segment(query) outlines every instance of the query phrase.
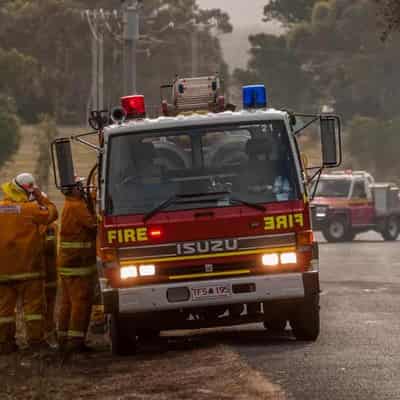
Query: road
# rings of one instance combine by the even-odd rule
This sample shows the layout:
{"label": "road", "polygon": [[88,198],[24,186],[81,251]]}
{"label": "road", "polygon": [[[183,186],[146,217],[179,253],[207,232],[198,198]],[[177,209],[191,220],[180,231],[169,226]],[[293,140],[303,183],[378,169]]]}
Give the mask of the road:
{"label": "road", "polygon": [[261,328],[252,327],[240,335],[241,339],[232,340],[233,346],[250,365],[264,374],[274,385],[279,385],[286,399],[322,399],[326,400],[359,399],[400,399],[400,242],[389,243],[381,241],[378,236],[371,233],[359,237],[354,243],[342,244],[331,244],[321,243],[320,252],[322,293],[321,304],[322,330],[318,341],[313,344],[297,343],[286,337],[264,339]]}

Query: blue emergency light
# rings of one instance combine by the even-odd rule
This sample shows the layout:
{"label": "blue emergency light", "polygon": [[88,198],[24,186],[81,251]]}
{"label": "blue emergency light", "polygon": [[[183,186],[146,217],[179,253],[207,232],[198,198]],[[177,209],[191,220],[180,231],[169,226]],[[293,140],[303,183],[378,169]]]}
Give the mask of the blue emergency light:
{"label": "blue emergency light", "polygon": [[264,85],[258,84],[260,85],[249,85],[243,87],[243,109],[250,109],[267,108],[267,94],[266,89]]}

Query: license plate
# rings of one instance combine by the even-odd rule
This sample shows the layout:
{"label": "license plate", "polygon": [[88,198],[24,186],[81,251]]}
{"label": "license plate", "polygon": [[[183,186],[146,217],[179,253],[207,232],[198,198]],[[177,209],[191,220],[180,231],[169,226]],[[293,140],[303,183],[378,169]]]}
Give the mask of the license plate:
{"label": "license plate", "polygon": [[192,288],[191,290],[192,294],[192,299],[195,300],[211,299],[215,298],[226,297],[231,296],[231,291],[229,286],[221,285],[214,285],[210,286]]}

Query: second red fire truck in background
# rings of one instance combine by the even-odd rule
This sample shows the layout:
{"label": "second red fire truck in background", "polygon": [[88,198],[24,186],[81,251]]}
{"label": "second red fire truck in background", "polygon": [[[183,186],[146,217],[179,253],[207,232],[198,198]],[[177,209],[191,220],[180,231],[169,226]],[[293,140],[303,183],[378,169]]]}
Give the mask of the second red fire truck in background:
{"label": "second red fire truck in background", "polygon": [[315,191],[315,197],[312,202],[313,228],[320,231],[328,242],[340,242],[353,240],[357,234],[369,231],[375,231],[381,234],[384,240],[393,241],[398,238],[400,231],[400,207],[399,188],[393,183],[377,183],[371,175],[364,171],[356,171],[347,170],[322,175]]}

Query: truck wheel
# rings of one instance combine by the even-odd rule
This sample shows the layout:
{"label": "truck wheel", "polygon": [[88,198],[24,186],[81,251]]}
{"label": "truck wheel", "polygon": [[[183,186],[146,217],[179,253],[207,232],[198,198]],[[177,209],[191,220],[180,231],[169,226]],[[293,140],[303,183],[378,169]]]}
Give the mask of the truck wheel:
{"label": "truck wheel", "polygon": [[110,318],[110,334],[111,350],[113,355],[122,356],[130,356],[135,354],[137,349],[137,342],[136,331],[133,326],[132,322],[118,314],[113,314]]}
{"label": "truck wheel", "polygon": [[398,237],[400,232],[399,219],[393,216],[394,217],[389,217],[385,224],[382,234],[383,239],[387,241],[393,241],[397,240]]}
{"label": "truck wheel", "polygon": [[319,300],[319,295],[313,295],[313,296],[304,300],[304,302],[300,308],[296,313],[290,320],[290,324],[292,328],[293,333],[297,340],[314,341],[318,338],[320,330]]}
{"label": "truck wheel", "polygon": [[354,239],[354,235],[352,236],[345,218],[341,217],[337,217],[330,220],[326,226],[322,231],[323,235],[328,242],[342,242]]}
{"label": "truck wheel", "polygon": [[268,320],[264,321],[264,327],[269,331],[273,333],[280,333],[284,332],[286,327],[287,321],[286,319],[271,319],[273,320]]}

